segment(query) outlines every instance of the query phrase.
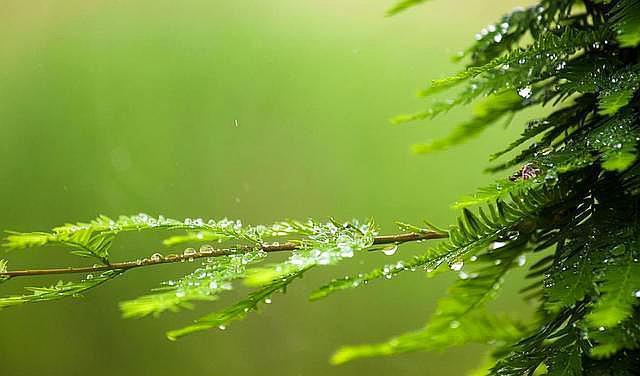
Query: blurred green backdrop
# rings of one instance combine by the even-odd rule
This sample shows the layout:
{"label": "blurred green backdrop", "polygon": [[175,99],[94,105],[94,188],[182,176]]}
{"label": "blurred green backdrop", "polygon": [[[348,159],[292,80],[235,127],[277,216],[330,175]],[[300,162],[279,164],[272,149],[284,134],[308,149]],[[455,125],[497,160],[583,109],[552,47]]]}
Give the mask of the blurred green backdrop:
{"label": "blurred green backdrop", "polygon": [[[393,128],[386,119],[395,114],[419,109],[426,104],[412,94],[431,79],[454,71],[449,57],[468,45],[476,31],[523,1],[436,1],[390,19],[382,16],[392,0],[189,0],[175,1],[1,0],[0,13],[0,229],[44,230],[62,222],[89,219],[101,213],[113,216],[143,212],[174,217],[239,218],[252,224],[286,218],[375,218],[385,232],[394,231],[393,220],[419,222],[423,217],[444,225],[455,217],[448,204],[492,179],[481,172],[489,153],[518,131],[497,126],[465,146],[432,156],[411,156],[409,144],[445,134],[452,124],[468,114],[463,109],[431,122]],[[331,367],[326,359],[339,345],[378,340],[422,326],[450,279],[427,280],[420,272],[313,303],[306,302],[307,292],[333,277],[368,269],[391,259],[375,254],[311,273],[262,311],[222,332],[208,332],[173,343],[163,338],[165,332],[240,296],[239,291],[222,302],[200,305],[198,311],[143,320],[120,320],[116,302],[144,293],[160,281],[179,276],[189,265],[167,266],[132,272],[82,299],[21,307],[0,312],[0,374],[5,375],[384,375],[458,375],[479,364],[483,346],[451,351],[360,361],[340,367]],[[61,250],[50,248],[7,255],[11,267],[63,265],[72,259]],[[115,245],[114,260],[150,255],[159,247],[158,239],[133,235]],[[498,303],[524,312],[529,308],[507,298]],[[395,258],[408,257],[425,246],[404,247]],[[22,280],[3,285],[3,295],[20,289]],[[43,278],[29,283],[49,284],[54,279]]]}

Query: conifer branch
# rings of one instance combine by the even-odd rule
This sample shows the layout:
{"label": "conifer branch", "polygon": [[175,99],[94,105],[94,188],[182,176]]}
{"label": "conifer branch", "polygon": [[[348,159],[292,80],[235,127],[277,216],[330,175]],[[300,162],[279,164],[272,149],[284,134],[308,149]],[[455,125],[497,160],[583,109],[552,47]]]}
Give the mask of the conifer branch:
{"label": "conifer branch", "polygon": [[[177,255],[162,256],[112,263],[108,264],[83,267],[75,267],[40,269],[34,269],[7,271],[0,273],[0,278],[13,278],[17,277],[84,273],[101,272],[115,270],[122,271],[141,267],[182,262],[203,258],[217,257],[236,254],[241,254],[256,250],[255,246],[247,245],[241,246],[213,249],[215,248],[205,248],[193,253],[188,253]],[[378,236],[374,238],[373,245],[399,244],[410,242],[427,240],[448,238],[448,234],[443,232],[433,231],[424,231],[419,233],[415,232]],[[289,241],[284,243],[267,243],[260,246],[261,250],[268,253],[274,252],[293,251],[299,248],[299,243],[293,241]]]}

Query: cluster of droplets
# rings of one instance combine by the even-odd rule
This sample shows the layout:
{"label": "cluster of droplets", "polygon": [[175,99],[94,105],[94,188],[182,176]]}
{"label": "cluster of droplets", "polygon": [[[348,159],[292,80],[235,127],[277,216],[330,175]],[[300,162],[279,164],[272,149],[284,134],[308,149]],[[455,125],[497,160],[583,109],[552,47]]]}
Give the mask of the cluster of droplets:
{"label": "cluster of droplets", "polygon": [[240,232],[243,227],[241,220],[232,220],[225,218],[217,221],[212,219],[205,222],[205,220],[201,218],[184,218],[183,224],[189,228],[200,229],[213,230],[211,231],[220,230],[234,232]]}
{"label": "cluster of droplets", "polygon": [[58,227],[53,230],[55,234],[71,234],[83,231],[89,231],[96,232],[105,231],[116,232],[131,230],[135,230],[143,228],[151,228],[159,226],[174,226],[180,224],[179,221],[168,219],[162,216],[154,217],[144,213],[140,213],[132,216],[120,216],[116,221],[106,216],[102,215],[88,223],[69,224]]}
{"label": "cluster of droplets", "polygon": [[[230,220],[225,218],[219,221],[211,220],[206,221],[201,218],[186,218],[182,221],[164,217],[162,215],[155,217],[144,213],[140,213],[132,216],[120,216],[117,221],[105,216],[101,216],[89,223],[82,223],[66,225],[53,230],[57,233],[72,233],[85,230],[100,231],[108,231],[115,232],[147,228],[163,227],[172,228],[185,228],[209,230],[224,230],[232,232],[238,232],[242,230],[242,223],[238,220]],[[263,225],[260,229],[266,232],[282,231],[286,227],[279,223],[278,226],[267,227]]]}
{"label": "cluster of droplets", "polygon": [[[171,219],[166,218],[162,215],[155,217],[148,215],[144,213],[139,214],[131,217],[131,222],[141,227],[152,227],[150,228],[161,226],[171,226],[176,225],[178,221]],[[116,225],[123,225],[122,216]],[[125,221],[126,225],[126,219]]]}
{"label": "cluster of droplets", "polygon": [[[245,253],[205,259],[201,266],[186,276],[177,281],[169,281],[164,284],[172,288],[177,298],[194,298],[215,295],[220,292],[232,289],[232,281],[243,276],[246,270],[247,265],[258,262],[266,257],[265,251],[254,251]],[[193,249],[188,250],[189,255],[196,250]]]}
{"label": "cluster of droplets", "polygon": [[347,288],[356,288],[368,284],[369,281],[381,278],[388,280],[392,279],[398,273],[406,271],[415,272],[417,269],[417,265],[422,263],[415,261],[408,262],[400,260],[392,264],[388,264],[367,274],[360,273],[352,277],[348,276],[334,280],[330,283],[319,290],[322,296],[328,295],[329,293]]}
{"label": "cluster of droplets", "polygon": [[475,38],[477,41],[481,41],[486,38],[490,38],[493,42],[498,43],[502,42],[503,37],[508,31],[510,26],[508,22],[503,22],[499,24],[491,24],[481,30],[479,33],[475,34]]}
{"label": "cluster of droplets", "polygon": [[[89,273],[84,276],[84,281],[89,282],[95,280],[97,281],[100,280],[112,278],[114,276],[116,272],[112,271],[103,271],[105,272],[97,273]],[[63,281],[59,281],[59,282],[56,286],[59,288],[65,286],[62,282]]]}
{"label": "cluster of droplets", "polygon": [[640,139],[638,132],[635,129],[635,117],[624,114],[621,116],[617,116],[612,118],[600,127],[596,132],[589,135],[584,141],[586,147],[605,153],[612,151],[620,151],[627,145],[635,145]]}
{"label": "cluster of droplets", "polygon": [[342,224],[337,224],[333,222],[323,223],[318,223],[310,221],[306,223],[307,236],[302,242],[301,249],[294,251],[291,257],[289,258],[288,263],[297,267],[304,267],[315,264],[322,265],[326,265],[335,263],[345,258],[350,258],[354,256],[355,251],[363,250],[371,246],[377,231],[369,224],[361,224],[355,221]]}
{"label": "cluster of droplets", "polygon": [[[416,270],[415,266],[409,263],[400,260],[393,264],[389,264],[384,266],[380,269],[384,279],[391,279],[396,274],[407,270],[413,272]],[[367,279],[361,282],[367,283]]]}

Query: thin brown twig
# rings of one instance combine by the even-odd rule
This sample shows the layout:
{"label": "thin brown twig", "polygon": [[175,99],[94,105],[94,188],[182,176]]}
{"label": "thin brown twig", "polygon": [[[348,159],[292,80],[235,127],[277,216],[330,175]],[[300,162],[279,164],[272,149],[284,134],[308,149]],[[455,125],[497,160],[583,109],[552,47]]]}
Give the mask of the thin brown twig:
{"label": "thin brown twig", "polygon": [[[240,246],[239,247],[212,249],[214,248],[205,248],[195,252],[189,252],[179,255],[160,256],[129,261],[112,263],[105,265],[99,265],[84,267],[73,267],[61,268],[39,269],[17,270],[0,273],[0,277],[6,277],[11,278],[29,276],[100,272],[112,270],[127,270],[136,268],[156,265],[190,261],[201,258],[217,257],[226,255],[239,254],[245,253],[256,249],[256,246]],[[419,233],[405,233],[399,234],[378,236],[374,238],[373,245],[398,244],[415,241],[447,238],[449,234],[432,231],[426,231]],[[261,246],[262,251],[269,252],[292,251],[298,249],[300,244],[293,241],[282,243],[268,243]]]}

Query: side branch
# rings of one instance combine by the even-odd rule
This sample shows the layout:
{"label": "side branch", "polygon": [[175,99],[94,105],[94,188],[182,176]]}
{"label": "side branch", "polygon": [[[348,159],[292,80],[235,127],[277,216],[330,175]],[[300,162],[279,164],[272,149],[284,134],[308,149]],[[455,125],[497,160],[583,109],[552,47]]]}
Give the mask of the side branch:
{"label": "side branch", "polygon": [[[31,276],[82,273],[100,272],[112,270],[127,270],[142,267],[188,261],[192,261],[196,259],[203,258],[218,257],[227,255],[240,254],[256,250],[256,246],[239,246],[237,247],[223,248],[217,249],[205,247],[199,251],[190,253],[186,252],[180,255],[174,255],[160,256],[135,260],[86,267],[77,267],[7,271],[0,274],[0,278],[4,277],[9,278]],[[405,233],[399,234],[378,236],[374,238],[373,245],[398,244],[415,241],[447,238],[449,234],[433,231],[427,231],[419,233]],[[268,243],[260,246],[263,252],[268,252],[292,251],[299,248],[300,244],[293,241],[289,241],[284,243]]]}

